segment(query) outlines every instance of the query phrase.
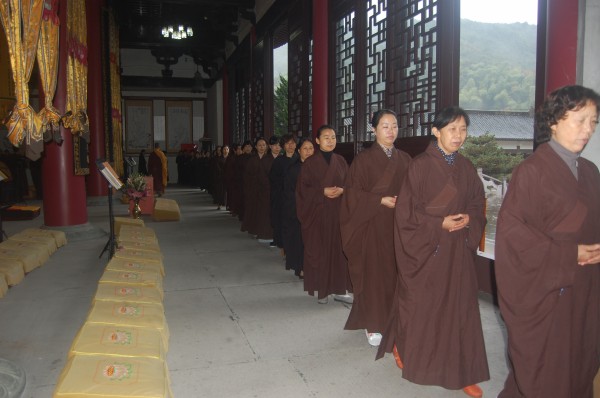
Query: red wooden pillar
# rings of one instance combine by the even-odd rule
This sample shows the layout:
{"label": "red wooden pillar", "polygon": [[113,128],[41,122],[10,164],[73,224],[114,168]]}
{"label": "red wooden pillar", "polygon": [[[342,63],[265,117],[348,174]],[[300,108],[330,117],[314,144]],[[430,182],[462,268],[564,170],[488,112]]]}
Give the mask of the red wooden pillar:
{"label": "red wooden pillar", "polygon": [[87,179],[87,189],[89,197],[100,196],[107,196],[108,190],[106,182],[99,172],[96,165],[95,160],[106,158],[105,151],[105,135],[104,112],[102,68],[101,23],[101,17],[105,1],[103,0],[86,0],[87,30],[88,60],[88,113],[90,132],[89,155],[89,167],[90,173]]}
{"label": "red wooden pillar", "polygon": [[[88,219],[86,204],[85,181],[84,176],[75,176],[74,171],[73,140],[70,130],[65,130],[61,125],[60,132],[64,140],[60,146],[53,142],[46,145],[45,150],[45,156],[42,169],[44,221],[46,226],[53,227],[75,226],[87,223]],[[54,105],[60,113],[64,114],[67,101],[66,83],[67,79],[67,37],[66,8],[67,2],[62,0],[59,7],[60,26],[59,57],[57,89],[54,100]]]}
{"label": "red wooden pillar", "polygon": [[313,68],[312,91],[312,128],[313,136],[316,136],[317,129],[322,125],[328,123],[329,114],[329,110],[328,106],[329,102],[328,96],[329,80],[328,43],[329,37],[328,30],[328,14],[329,0],[313,0],[312,20],[313,38]]}
{"label": "red wooden pillar", "polygon": [[577,60],[578,38],[578,17],[579,9],[578,0],[547,0],[547,15],[546,38],[545,49],[546,47],[546,57],[545,61],[546,69],[546,73],[545,92],[548,93],[564,85],[577,84]]}

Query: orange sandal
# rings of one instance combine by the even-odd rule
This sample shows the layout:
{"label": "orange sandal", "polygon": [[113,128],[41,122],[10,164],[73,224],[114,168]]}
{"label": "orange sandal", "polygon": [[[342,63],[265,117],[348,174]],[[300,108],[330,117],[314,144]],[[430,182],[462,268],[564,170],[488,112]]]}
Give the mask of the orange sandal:
{"label": "orange sandal", "polygon": [[463,388],[463,392],[467,395],[474,398],[480,398],[484,395],[481,389],[478,385],[474,384]]}
{"label": "orange sandal", "polygon": [[396,346],[394,344],[393,351],[393,355],[397,364],[398,368],[403,369],[403,363],[397,350]]}

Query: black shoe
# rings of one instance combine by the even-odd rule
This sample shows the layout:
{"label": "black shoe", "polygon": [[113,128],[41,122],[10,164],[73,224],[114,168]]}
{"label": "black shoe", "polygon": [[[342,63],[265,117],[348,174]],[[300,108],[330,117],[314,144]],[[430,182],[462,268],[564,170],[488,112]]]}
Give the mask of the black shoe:
{"label": "black shoe", "polygon": [[273,241],[271,241],[269,245],[271,246],[269,247],[275,248],[276,246],[275,242]]}

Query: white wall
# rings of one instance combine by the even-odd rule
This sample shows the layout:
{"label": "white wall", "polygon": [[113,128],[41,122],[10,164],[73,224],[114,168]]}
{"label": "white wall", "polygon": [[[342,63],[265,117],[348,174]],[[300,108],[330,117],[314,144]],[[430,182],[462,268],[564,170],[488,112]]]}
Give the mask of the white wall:
{"label": "white wall", "polygon": [[[582,59],[577,61],[582,63],[580,80],[582,85],[591,88],[600,94],[600,75],[599,71],[600,59],[600,49],[598,44],[600,40],[600,10],[600,0],[582,0],[583,7],[579,10],[583,20],[583,39],[583,50]],[[583,156],[591,160],[600,168],[600,128],[597,128],[595,133],[592,139],[583,152]]]}

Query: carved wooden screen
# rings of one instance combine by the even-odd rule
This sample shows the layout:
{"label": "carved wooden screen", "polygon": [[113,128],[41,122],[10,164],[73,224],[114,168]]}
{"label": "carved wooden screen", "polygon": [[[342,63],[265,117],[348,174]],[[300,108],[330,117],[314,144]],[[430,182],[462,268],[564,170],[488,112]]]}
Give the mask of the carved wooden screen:
{"label": "carved wooden screen", "polygon": [[334,90],[335,106],[334,110],[335,116],[335,126],[337,130],[338,138],[339,142],[347,142],[354,141],[355,121],[354,115],[355,89],[354,81],[355,81],[354,63],[355,53],[355,33],[354,26],[355,12],[351,11],[337,19],[335,23],[335,81]]}
{"label": "carved wooden screen", "polygon": [[373,112],[385,107],[386,71],[386,42],[387,0],[369,0],[366,4],[366,49],[365,60],[366,64],[364,69],[366,74],[365,79],[366,81],[365,126],[358,126],[358,141],[372,141],[374,138],[372,131],[371,121]]}
{"label": "carved wooden screen", "polygon": [[309,135],[309,124],[310,120],[309,113],[309,49],[308,30],[310,19],[310,9],[307,4],[307,2],[297,1],[291,9],[289,13],[288,24],[290,33],[288,43],[288,131],[296,135],[300,132],[303,137]]}
{"label": "carved wooden screen", "polygon": [[254,47],[252,55],[253,59],[252,64],[252,92],[250,93],[252,102],[251,111],[252,137],[264,134],[265,126],[265,70],[264,66],[265,50],[265,41],[261,40]]}
{"label": "carved wooden screen", "polygon": [[403,0],[390,2],[388,11],[387,70],[388,85],[386,94],[387,106],[394,110],[398,113],[399,137],[430,135],[430,126],[436,112],[436,103],[438,99],[439,77],[437,65],[438,41],[438,5],[442,0]]}

